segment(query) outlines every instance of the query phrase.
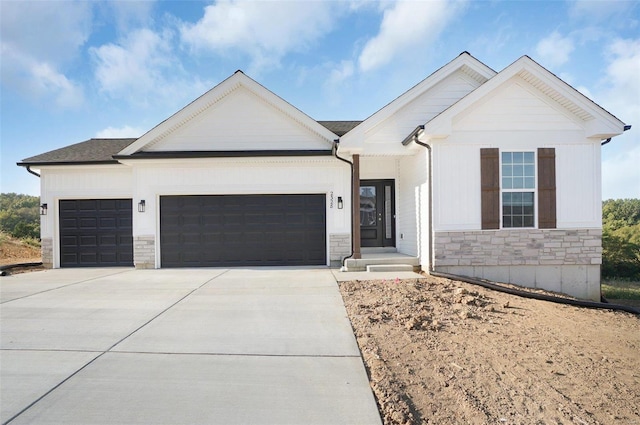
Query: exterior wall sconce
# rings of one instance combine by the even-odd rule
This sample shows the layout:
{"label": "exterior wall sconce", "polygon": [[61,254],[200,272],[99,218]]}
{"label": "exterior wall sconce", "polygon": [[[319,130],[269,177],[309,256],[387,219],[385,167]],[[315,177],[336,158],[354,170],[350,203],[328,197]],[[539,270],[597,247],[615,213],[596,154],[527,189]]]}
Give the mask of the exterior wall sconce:
{"label": "exterior wall sconce", "polygon": [[145,200],[140,200],[140,202],[138,204],[138,212],[143,213],[145,212]]}
{"label": "exterior wall sconce", "polygon": [[340,196],[338,196],[337,201],[337,208],[339,209],[343,209],[344,204],[343,203],[343,198]]}
{"label": "exterior wall sconce", "polygon": [[47,215],[48,206],[47,203],[44,203],[40,205],[40,215]]}

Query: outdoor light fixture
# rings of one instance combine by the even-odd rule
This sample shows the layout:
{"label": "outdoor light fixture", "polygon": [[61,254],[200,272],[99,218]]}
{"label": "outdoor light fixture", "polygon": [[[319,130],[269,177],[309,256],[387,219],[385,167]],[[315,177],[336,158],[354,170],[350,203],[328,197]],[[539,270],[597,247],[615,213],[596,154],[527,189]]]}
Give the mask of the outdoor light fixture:
{"label": "outdoor light fixture", "polygon": [[40,215],[47,215],[47,211],[48,207],[46,203],[44,203],[40,205]]}
{"label": "outdoor light fixture", "polygon": [[338,196],[337,201],[337,205],[338,209],[343,209],[343,200],[341,196]]}
{"label": "outdoor light fixture", "polygon": [[145,200],[141,200],[138,204],[138,212],[142,213],[145,212]]}

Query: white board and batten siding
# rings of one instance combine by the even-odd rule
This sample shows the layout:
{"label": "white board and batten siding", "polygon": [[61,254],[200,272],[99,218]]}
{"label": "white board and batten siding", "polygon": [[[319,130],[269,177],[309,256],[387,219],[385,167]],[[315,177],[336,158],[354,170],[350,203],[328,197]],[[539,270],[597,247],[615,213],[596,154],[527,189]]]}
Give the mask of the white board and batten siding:
{"label": "white board and batten siding", "polygon": [[586,139],[584,130],[586,123],[516,77],[491,96],[453,118],[452,134],[445,139],[434,140],[434,226],[436,231],[480,230],[481,226],[480,149],[492,147],[505,151],[534,151],[543,147],[556,148],[557,228],[601,228],[600,205],[601,196],[600,177],[600,140]]}
{"label": "white board and batten siding", "polygon": [[332,148],[330,142],[313,132],[263,100],[246,88],[240,87],[165,137],[147,146],[144,150],[153,152],[166,151],[234,151],[257,150],[324,150]]}

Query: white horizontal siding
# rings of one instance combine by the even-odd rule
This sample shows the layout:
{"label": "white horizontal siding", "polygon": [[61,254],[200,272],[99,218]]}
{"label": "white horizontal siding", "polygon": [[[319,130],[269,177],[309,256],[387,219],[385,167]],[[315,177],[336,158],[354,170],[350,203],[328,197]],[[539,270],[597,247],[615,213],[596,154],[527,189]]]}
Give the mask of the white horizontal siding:
{"label": "white horizontal siding", "polygon": [[224,98],[169,135],[144,150],[151,151],[229,151],[260,150],[300,150],[329,149],[332,144],[297,122],[243,87],[239,87]]}
{"label": "white horizontal siding", "polygon": [[397,159],[394,157],[360,157],[360,180],[375,179],[397,179]]}
{"label": "white horizontal siding", "polygon": [[557,131],[582,129],[583,123],[576,117],[519,78],[515,78],[510,83],[503,86],[485,100],[456,117],[452,123],[457,131],[522,131],[543,129]]}
{"label": "white horizontal siding", "polygon": [[445,79],[415,99],[392,116],[365,133],[365,144],[392,143],[399,143],[419,125],[423,125],[435,116],[453,104],[480,85],[481,84],[459,71]]}

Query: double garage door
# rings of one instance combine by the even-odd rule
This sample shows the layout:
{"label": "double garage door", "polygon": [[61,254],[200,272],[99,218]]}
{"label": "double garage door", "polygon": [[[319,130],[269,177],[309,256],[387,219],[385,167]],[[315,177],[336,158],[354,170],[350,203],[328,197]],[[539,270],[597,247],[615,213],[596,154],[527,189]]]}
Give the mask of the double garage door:
{"label": "double garage door", "polygon": [[307,265],[326,265],[326,231],[325,194],[290,194],[286,195],[230,195],[208,196],[164,196],[160,198],[161,267],[209,267]]}
{"label": "double garage door", "polygon": [[[160,201],[160,246],[162,267],[222,267],[245,266],[326,265],[326,227],[325,194],[294,194],[287,195],[161,196]],[[61,267],[133,266],[132,199],[95,199],[91,200],[60,200],[60,237]]]}

